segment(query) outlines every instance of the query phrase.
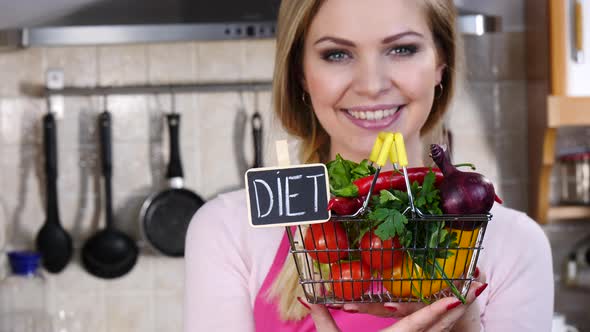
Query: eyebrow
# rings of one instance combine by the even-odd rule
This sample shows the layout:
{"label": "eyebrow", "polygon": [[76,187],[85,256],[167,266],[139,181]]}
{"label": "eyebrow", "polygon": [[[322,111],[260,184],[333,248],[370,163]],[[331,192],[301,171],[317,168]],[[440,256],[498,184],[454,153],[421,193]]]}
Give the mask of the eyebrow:
{"label": "eyebrow", "polygon": [[[400,33],[384,38],[381,42],[382,44],[386,44],[390,43],[407,36],[411,36],[424,37],[423,35],[417,32],[413,31],[406,31],[401,33]],[[313,44],[315,45],[326,41],[330,41],[334,43],[346,46],[353,47],[356,45],[351,41],[336,37],[328,36],[320,38]]]}

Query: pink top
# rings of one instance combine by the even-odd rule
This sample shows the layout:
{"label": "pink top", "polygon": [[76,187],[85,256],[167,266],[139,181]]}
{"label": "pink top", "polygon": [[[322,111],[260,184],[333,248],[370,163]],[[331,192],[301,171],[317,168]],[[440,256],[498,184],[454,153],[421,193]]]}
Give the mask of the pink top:
{"label": "pink top", "polygon": [[[272,283],[287,254],[284,228],[253,229],[247,222],[246,191],[241,190],[221,195],[204,205],[196,214],[187,234],[186,258],[185,332],[218,331],[313,331],[313,322],[308,318],[299,322],[286,324],[278,319],[275,306],[259,296]],[[545,235],[539,225],[522,213],[496,205],[491,212],[495,217],[488,225],[478,266],[487,276],[488,287],[476,301],[481,313],[482,331],[550,331],[553,309],[553,273],[550,247]],[[342,331],[375,331],[395,322],[390,319],[376,318],[370,315],[350,314],[340,311],[332,311]]]}

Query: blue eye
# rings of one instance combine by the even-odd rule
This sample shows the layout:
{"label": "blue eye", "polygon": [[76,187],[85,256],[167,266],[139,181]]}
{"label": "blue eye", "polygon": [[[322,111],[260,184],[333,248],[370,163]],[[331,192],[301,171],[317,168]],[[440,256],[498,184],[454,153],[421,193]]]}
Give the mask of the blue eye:
{"label": "blue eye", "polygon": [[341,62],[346,60],[350,58],[350,56],[347,52],[340,50],[329,50],[331,51],[327,51],[322,54],[322,59],[323,59],[329,62]]}
{"label": "blue eye", "polygon": [[409,56],[414,54],[418,51],[418,47],[414,45],[403,45],[394,47],[390,50],[390,54],[401,56]]}

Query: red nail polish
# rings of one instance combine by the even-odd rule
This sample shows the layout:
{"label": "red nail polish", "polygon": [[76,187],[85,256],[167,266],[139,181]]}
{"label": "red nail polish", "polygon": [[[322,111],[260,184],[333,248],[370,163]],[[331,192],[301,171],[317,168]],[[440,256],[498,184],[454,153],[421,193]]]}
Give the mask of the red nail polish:
{"label": "red nail polish", "polygon": [[447,306],[447,311],[449,311],[457,307],[463,303],[461,301],[457,301]]}
{"label": "red nail polish", "polygon": [[474,279],[475,278],[478,278],[480,275],[480,271],[478,267],[477,266],[473,274]]}
{"label": "red nail polish", "polygon": [[487,288],[488,284],[486,283],[484,284],[478,288],[475,292],[475,296],[477,297]]}
{"label": "red nail polish", "polygon": [[385,306],[384,308],[391,312],[396,312],[398,309],[395,307],[389,307]]}
{"label": "red nail polish", "polygon": [[351,309],[353,310],[347,309],[343,309],[344,312],[351,313],[351,314],[358,313],[358,310]]}
{"label": "red nail polish", "polygon": [[303,301],[301,297],[297,297],[297,299],[303,306],[309,310],[311,310],[311,308],[308,304]]}

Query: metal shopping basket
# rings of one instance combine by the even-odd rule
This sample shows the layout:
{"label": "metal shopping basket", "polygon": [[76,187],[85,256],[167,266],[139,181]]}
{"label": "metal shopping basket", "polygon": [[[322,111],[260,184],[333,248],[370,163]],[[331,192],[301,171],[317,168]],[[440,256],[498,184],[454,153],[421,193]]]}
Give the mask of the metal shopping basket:
{"label": "metal shopping basket", "polygon": [[[403,214],[407,217],[406,229],[413,234],[411,242],[401,245],[394,240],[373,242],[375,222],[365,218],[370,209],[371,194],[367,196],[361,208],[354,214],[345,216],[333,215],[330,221],[321,224],[287,227],[287,233],[290,243],[290,251],[295,261],[300,283],[309,302],[314,304],[323,303],[338,304],[347,303],[408,302],[422,302],[427,303],[440,298],[454,295],[463,301],[474,279],[473,275],[479,256],[488,221],[493,217],[489,214],[469,215],[427,215],[415,207],[407,170],[407,158],[402,135],[398,133],[380,133],[369,159],[377,168],[368,193],[372,193],[381,169],[389,157],[397,171],[403,172],[409,203]],[[342,230],[359,238],[363,233],[369,240],[369,245],[360,241],[342,240]],[[311,238],[311,243],[323,240],[326,246],[321,248],[304,244],[306,235]]]}

